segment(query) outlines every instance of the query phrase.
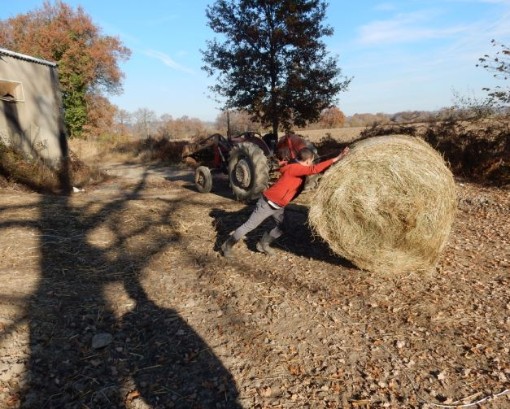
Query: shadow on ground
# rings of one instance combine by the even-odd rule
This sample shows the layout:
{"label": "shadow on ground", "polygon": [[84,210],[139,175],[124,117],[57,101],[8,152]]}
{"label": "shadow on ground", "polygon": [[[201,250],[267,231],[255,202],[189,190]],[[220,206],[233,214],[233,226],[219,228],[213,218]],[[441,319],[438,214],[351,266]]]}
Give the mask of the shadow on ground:
{"label": "shadow on ground", "polygon": [[[289,204],[285,211],[285,220],[284,225],[285,234],[272,244],[273,247],[298,256],[326,262],[335,265],[351,268],[356,267],[350,262],[333,253],[328,246],[320,237],[314,236],[307,223],[308,217],[308,207],[296,204]],[[220,251],[221,244],[226,240],[230,233],[246,221],[249,217],[254,208],[254,204],[250,204],[237,211],[225,211],[224,209],[216,208],[212,209],[209,214],[214,220],[214,225],[217,232],[217,236],[214,248],[216,251]],[[256,252],[256,244],[265,232],[273,228],[275,224],[271,217],[264,221],[261,225],[247,235],[245,239],[247,246],[251,251]]]}
{"label": "shadow on ground", "polygon": [[[126,225],[122,218],[122,213],[132,200],[138,200],[144,188],[146,176],[129,193],[102,206],[95,204],[79,206],[73,204],[69,197],[43,196],[40,205],[40,218],[36,225],[40,236],[41,272],[39,286],[31,297],[27,311],[29,326],[30,357],[28,361],[26,386],[20,393],[21,407],[29,408],[127,408],[135,399],[142,400],[153,408],[237,408],[238,391],[231,375],[201,337],[171,308],[162,308],[151,301],[140,281],[145,267],[154,256],[167,249],[168,244],[180,239],[171,229],[165,229],[179,201],[167,202],[162,211],[136,221],[133,226]],[[114,285],[126,295],[131,307],[121,317],[106,295],[107,287]],[[91,238],[98,229],[108,230],[111,236],[108,244],[95,242]],[[152,240],[143,246],[133,246],[142,234]]]}

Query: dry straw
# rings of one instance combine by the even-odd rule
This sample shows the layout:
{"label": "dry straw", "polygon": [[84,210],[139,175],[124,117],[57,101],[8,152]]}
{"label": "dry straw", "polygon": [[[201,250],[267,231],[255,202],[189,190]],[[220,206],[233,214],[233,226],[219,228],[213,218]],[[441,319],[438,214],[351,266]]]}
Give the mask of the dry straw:
{"label": "dry straw", "polygon": [[440,154],[421,139],[398,135],[390,135],[362,140],[352,144],[350,153],[325,173],[311,202],[309,222],[313,230],[325,240],[333,251],[352,262],[361,269],[385,273],[399,273],[428,270],[435,265],[447,241],[454,218],[456,207],[455,185],[453,177]]}

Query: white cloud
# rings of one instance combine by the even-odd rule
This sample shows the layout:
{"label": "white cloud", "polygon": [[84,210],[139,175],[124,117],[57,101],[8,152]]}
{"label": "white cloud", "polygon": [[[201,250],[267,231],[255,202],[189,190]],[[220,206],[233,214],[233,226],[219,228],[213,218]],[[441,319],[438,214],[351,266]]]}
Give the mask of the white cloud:
{"label": "white cloud", "polygon": [[442,1],[453,3],[477,3],[486,4],[484,3],[493,4],[499,4],[508,5],[508,0],[444,0]]}
{"label": "white cloud", "polygon": [[164,53],[159,51],[153,50],[147,50],[146,49],[145,54],[149,56],[157,59],[167,66],[177,71],[185,72],[186,73],[193,74],[194,72],[193,70],[181,65],[174,61],[171,57]]}
{"label": "white cloud", "polygon": [[466,27],[460,26],[445,27],[439,28],[433,27],[429,27],[428,24],[432,20],[433,14],[426,12],[418,12],[414,13],[405,13],[397,15],[392,19],[376,21],[363,25],[360,29],[360,37],[358,41],[365,45],[374,45],[415,42],[422,40],[443,38],[458,34],[466,30]]}
{"label": "white cloud", "polygon": [[392,11],[396,10],[396,8],[395,4],[391,3],[378,3],[374,8],[374,10],[379,11]]}

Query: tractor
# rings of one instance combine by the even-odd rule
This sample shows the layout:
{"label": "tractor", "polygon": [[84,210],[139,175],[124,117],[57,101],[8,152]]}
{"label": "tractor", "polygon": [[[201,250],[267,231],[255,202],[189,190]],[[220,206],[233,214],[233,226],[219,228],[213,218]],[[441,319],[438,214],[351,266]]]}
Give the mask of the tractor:
{"label": "tractor", "polygon": [[182,152],[182,160],[195,169],[194,179],[197,190],[202,193],[207,193],[211,191],[213,186],[213,173],[222,173],[228,175],[230,186],[237,200],[247,202],[257,198],[261,193],[275,177],[278,170],[281,166],[295,159],[299,150],[305,147],[311,148],[316,154],[316,149],[312,144],[295,134],[287,134],[279,139],[270,133],[263,136],[255,132],[245,132],[233,137],[225,137],[217,132],[201,140],[185,145]]}

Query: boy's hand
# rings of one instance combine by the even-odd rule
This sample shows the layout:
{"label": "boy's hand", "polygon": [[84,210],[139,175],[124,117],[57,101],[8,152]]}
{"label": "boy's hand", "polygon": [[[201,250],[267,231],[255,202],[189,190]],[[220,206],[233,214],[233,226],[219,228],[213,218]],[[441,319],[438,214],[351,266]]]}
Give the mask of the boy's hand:
{"label": "boy's hand", "polygon": [[334,158],[334,162],[336,162],[338,161],[347,155],[350,150],[349,147],[345,147],[343,151],[336,157]]}

